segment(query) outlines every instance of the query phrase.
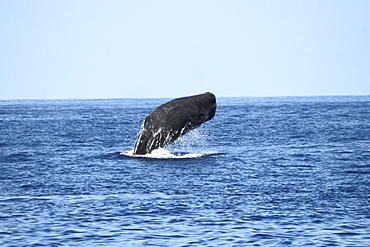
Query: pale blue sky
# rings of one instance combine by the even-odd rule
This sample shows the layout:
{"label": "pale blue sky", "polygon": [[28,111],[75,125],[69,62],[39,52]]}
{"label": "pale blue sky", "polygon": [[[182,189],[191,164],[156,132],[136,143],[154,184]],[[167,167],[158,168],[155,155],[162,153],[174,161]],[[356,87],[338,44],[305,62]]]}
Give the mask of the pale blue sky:
{"label": "pale blue sky", "polygon": [[170,0],[166,1],[60,0],[1,0],[0,5],[0,99],[124,98],[167,97],[171,98],[211,91],[218,96],[285,96],[308,95],[370,95],[370,1],[346,0],[320,0],[272,1],[256,0],[234,1]]}

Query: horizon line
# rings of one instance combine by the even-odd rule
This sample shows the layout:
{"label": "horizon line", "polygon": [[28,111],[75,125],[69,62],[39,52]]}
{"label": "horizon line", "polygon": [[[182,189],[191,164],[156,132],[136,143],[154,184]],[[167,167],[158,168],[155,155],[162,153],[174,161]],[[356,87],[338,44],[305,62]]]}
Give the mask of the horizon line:
{"label": "horizon line", "polygon": [[[80,98],[76,97],[76,98],[72,97],[70,98],[16,98],[0,99],[0,101],[6,101],[25,100],[23,101],[32,100],[103,100],[124,99],[170,99],[175,97],[109,97],[93,98],[95,97],[89,98],[82,97]],[[370,94],[347,94],[349,95],[343,94],[323,94],[321,95],[282,95],[260,96],[215,96],[218,98],[274,98],[301,97],[299,98],[308,97],[366,97],[370,96]],[[184,96],[178,96],[181,97],[186,97]]]}

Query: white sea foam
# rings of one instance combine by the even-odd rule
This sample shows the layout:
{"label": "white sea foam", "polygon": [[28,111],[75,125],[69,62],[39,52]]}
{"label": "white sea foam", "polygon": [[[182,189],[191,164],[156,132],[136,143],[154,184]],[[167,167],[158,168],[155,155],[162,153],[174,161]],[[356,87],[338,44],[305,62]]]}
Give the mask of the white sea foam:
{"label": "white sea foam", "polygon": [[172,153],[168,150],[167,149],[159,148],[160,149],[153,150],[151,153],[143,155],[139,155],[133,154],[133,150],[122,152],[121,155],[124,155],[129,157],[140,158],[161,159],[183,159],[196,158],[218,154],[218,152],[210,151],[205,152],[185,153]]}

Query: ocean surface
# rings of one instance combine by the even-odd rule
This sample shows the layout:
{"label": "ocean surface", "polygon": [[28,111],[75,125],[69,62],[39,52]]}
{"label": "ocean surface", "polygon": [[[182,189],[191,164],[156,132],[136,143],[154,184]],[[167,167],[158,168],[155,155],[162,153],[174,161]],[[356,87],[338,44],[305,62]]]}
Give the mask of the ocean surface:
{"label": "ocean surface", "polygon": [[169,99],[49,100],[0,100],[0,246],[299,246],[370,246],[370,96],[323,97],[225,98],[217,98],[218,107],[214,118],[169,147],[150,156],[138,158],[130,155],[144,119],[152,110]]}

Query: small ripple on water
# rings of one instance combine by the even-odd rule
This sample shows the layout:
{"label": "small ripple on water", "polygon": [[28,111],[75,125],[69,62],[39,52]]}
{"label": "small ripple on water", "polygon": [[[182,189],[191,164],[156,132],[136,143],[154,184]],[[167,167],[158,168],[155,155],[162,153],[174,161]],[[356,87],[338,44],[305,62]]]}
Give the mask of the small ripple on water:
{"label": "small ripple on water", "polygon": [[189,196],[187,195],[167,195],[163,193],[157,192],[153,192],[151,193],[133,194],[129,194],[101,195],[67,195],[45,196],[16,196],[0,197],[0,202],[25,202],[34,200],[39,201],[45,200],[46,201],[55,201],[72,202],[70,203],[76,202],[91,201],[114,200],[146,200],[160,198],[164,199],[179,198]]}

